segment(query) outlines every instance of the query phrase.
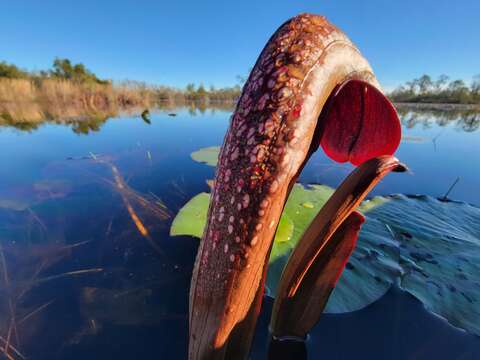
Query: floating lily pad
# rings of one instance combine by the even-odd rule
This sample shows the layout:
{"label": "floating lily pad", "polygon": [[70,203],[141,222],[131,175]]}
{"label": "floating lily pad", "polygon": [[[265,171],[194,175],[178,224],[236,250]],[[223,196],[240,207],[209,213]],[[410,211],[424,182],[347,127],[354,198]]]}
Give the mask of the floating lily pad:
{"label": "floating lily pad", "polygon": [[[447,319],[451,324],[476,334],[480,334],[480,209],[465,203],[439,201],[428,196],[412,197],[397,195],[390,198],[389,202],[377,207],[368,213],[368,219],[373,218],[389,226],[398,244],[399,264],[402,271],[398,279],[400,287],[422,301],[427,309]],[[372,227],[372,232],[377,229]]]}
{"label": "floating lily pad", "polygon": [[[279,258],[288,257],[306,228],[333,192],[332,188],[326,186],[314,185],[307,187],[296,183],[292,190],[285,206],[282,218],[286,216],[293,225],[293,233],[288,241],[275,241],[272,250],[270,258],[271,263]],[[312,204],[312,208],[306,208],[302,205],[308,200]],[[269,279],[266,284],[270,284]],[[281,224],[280,222],[279,229]]]}
{"label": "floating lily pad", "polygon": [[358,239],[357,245],[344,270],[339,281],[330,298],[325,309],[326,313],[341,313],[359,310],[372,303],[384,295],[402,272],[398,262],[399,258],[398,242],[393,239],[389,229],[381,222],[367,215],[367,220],[363,226]]}
{"label": "floating lily pad", "polygon": [[171,226],[170,231],[170,236],[184,235],[188,235],[200,238],[202,237],[204,228],[206,224],[207,213],[210,199],[210,195],[206,193],[200,193],[190,200],[187,204],[182,207],[176,216]]}
{"label": "floating lily pad", "polygon": [[[464,203],[440,201],[430,197],[409,197],[401,195],[385,197],[377,197],[363,203],[359,209],[368,218],[361,231],[357,245],[327,305],[325,312],[338,313],[354,311],[365,307],[385,294],[393,283],[397,283],[399,287],[413,295],[423,303],[427,309],[447,319],[453,325],[480,336],[480,263],[480,209]],[[281,272],[277,270],[269,274],[269,287],[274,288]],[[275,270],[278,266],[275,261],[269,265]],[[296,231],[301,229],[294,221]]]}
{"label": "floating lily pad", "polygon": [[283,214],[278,225],[278,227],[276,233],[276,243],[288,242],[291,238],[293,234],[294,226],[293,222],[290,219],[287,214]]}
{"label": "floating lily pad", "polygon": [[192,153],[191,154],[191,158],[195,161],[202,163],[204,163],[211,166],[215,166],[217,165],[220,148],[219,146],[214,146],[212,147],[206,147]]}
{"label": "floating lily pad", "polygon": [[[182,207],[172,223],[170,230],[170,236],[186,235],[201,238],[206,224],[206,220],[210,198],[210,194],[204,193],[200,193],[193,198]],[[279,244],[288,244],[294,233],[294,226],[288,215],[284,214],[280,220],[275,239],[275,245],[283,246]]]}
{"label": "floating lily pad", "polygon": [[[285,206],[282,218],[286,215],[293,222],[293,234],[288,242],[280,242],[275,239],[270,256],[269,265],[266,282],[267,293],[272,296],[275,294],[278,282],[284,267],[292,250],[296,245],[304,231],[324,204],[335,190],[327,186],[313,185],[306,187],[300,184],[295,184],[292,190]],[[312,206],[307,208],[302,204],[309,202]]]}
{"label": "floating lily pad", "polygon": [[[423,302],[427,309],[447,319],[452,324],[480,336],[480,256],[480,209],[464,203],[444,202],[428,197],[409,197],[398,195],[386,197],[376,197],[363,203],[359,209],[367,218],[354,251],[324,311],[331,313],[340,313],[358,310],[381,298],[394,282]],[[284,210],[271,253],[267,282],[268,294],[274,294],[281,273],[290,253],[308,225],[334,190],[328,187],[316,185],[307,187],[297,184],[293,188]],[[203,193],[195,197],[182,208],[172,225],[171,234],[202,237],[210,195]],[[303,205],[307,201],[313,204],[312,209]]]}

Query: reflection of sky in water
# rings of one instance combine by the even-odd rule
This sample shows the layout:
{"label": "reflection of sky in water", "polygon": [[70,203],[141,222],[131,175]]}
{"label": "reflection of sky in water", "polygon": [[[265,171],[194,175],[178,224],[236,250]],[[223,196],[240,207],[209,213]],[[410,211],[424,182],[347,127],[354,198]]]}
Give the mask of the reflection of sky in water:
{"label": "reflection of sky in water", "polygon": [[[189,238],[168,238],[169,220],[162,220],[143,205],[136,195],[144,197],[149,204],[155,204],[159,197],[173,215],[192,195],[209,190],[204,180],[213,178],[215,169],[191,161],[189,153],[202,147],[222,144],[230,113],[208,111],[194,116],[183,110],[175,117],[153,113],[151,126],[138,117],[126,117],[108,120],[97,133],[75,134],[70,127],[46,123],[30,133],[8,128],[0,128],[0,241],[11,275],[11,291],[24,291],[18,302],[18,318],[24,317],[43,305],[49,304],[23,324],[17,324],[26,352],[46,354],[42,358],[52,358],[52,353],[62,348],[64,358],[81,358],[96,353],[100,359],[111,356],[151,358],[155,354],[163,354],[163,358],[183,358],[186,347],[186,315],[189,278],[197,241]],[[479,161],[475,158],[480,151],[480,130],[465,132],[456,120],[441,126],[437,124],[441,119],[425,115],[412,121],[412,113],[404,117],[404,139],[396,155],[411,168],[411,174],[390,174],[375,190],[375,194],[414,193],[442,196],[458,176],[460,180],[449,197],[480,205],[480,193],[476,190],[480,180]],[[323,183],[334,186],[352,169],[349,165],[332,163],[320,150],[312,158],[299,179],[305,183]],[[125,209],[125,201],[115,187],[111,164],[115,164],[129,189],[133,190],[128,199],[148,229],[151,237],[160,244],[163,254],[158,254],[138,232]],[[0,317],[0,332],[5,334],[11,326],[4,312]],[[107,346],[118,342],[130,344],[131,354],[124,348]],[[35,340],[39,331],[47,337],[46,341]],[[70,272],[103,269],[76,275]],[[6,305],[3,299],[0,303],[3,312]]]}
{"label": "reflection of sky in water", "polygon": [[[12,188],[22,193],[31,183],[47,178],[63,177],[64,160],[69,157],[77,158],[87,156],[91,153],[107,155],[120,164],[122,170],[136,176],[132,179],[152,184],[165,182],[165,178],[180,177],[196,171],[209,172],[198,168],[188,157],[191,152],[201,147],[221,144],[230,113],[218,112],[212,115],[208,110],[204,115],[192,116],[183,111],[177,117],[153,116],[152,126],[147,125],[138,118],[121,118],[106,122],[99,132],[92,132],[87,135],[77,135],[69,128],[58,125],[45,125],[30,133],[24,133],[4,127],[0,134],[1,153],[0,158],[2,162],[0,193],[13,197]],[[480,151],[480,131],[465,132],[458,120],[448,121],[428,115],[421,115],[416,118],[410,112],[403,116],[403,140],[396,155],[411,168],[411,174],[392,174],[378,186],[374,193],[410,193],[442,196],[458,176],[460,180],[451,194],[451,198],[480,204],[480,192],[475,188],[480,181],[479,160],[475,157]],[[325,183],[334,187],[351,169],[349,165],[333,163],[318,150],[300,177],[302,182]],[[146,150],[151,152],[152,161],[147,160]]]}

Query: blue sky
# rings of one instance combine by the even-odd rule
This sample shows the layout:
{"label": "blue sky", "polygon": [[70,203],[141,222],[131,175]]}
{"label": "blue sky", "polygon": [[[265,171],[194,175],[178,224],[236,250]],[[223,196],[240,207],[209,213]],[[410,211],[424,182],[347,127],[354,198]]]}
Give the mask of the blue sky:
{"label": "blue sky", "polygon": [[55,56],[71,58],[73,62],[83,62],[99,76],[116,80],[133,79],[151,83],[184,86],[189,82],[220,86],[236,84],[236,75],[246,75],[268,38],[283,21],[301,12],[323,14],[348,34],[371,63],[381,83],[388,89],[412,78],[427,73],[436,76],[443,73],[469,81],[473,75],[480,73],[480,0],[401,0],[380,0],[254,1],[248,0],[176,1],[72,0],[53,1],[47,0],[3,0],[0,9],[0,59],[31,70],[49,68]]}

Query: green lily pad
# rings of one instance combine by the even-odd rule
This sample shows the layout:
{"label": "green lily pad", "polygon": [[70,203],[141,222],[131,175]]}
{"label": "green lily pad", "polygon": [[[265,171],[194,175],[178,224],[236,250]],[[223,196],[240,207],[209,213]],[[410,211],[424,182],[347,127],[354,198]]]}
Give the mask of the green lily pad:
{"label": "green lily pad", "polygon": [[292,237],[294,228],[294,224],[286,214],[283,214],[278,225],[276,233],[276,241],[277,243],[288,242]]}
{"label": "green lily pad", "polygon": [[[210,198],[210,194],[206,193],[200,193],[193,198],[182,207],[172,223],[170,230],[170,235],[172,236],[187,235],[200,238],[202,237],[206,221]],[[286,214],[283,214],[278,226],[274,244],[280,246],[289,243],[294,233],[294,224]]]}
{"label": "green lily pad", "polygon": [[201,238],[206,224],[207,215],[210,198],[210,194],[204,193],[200,193],[194,197],[185,205],[181,209],[174,219],[170,229],[170,236],[186,235]]}
{"label": "green lily pad", "polygon": [[[361,309],[383,296],[394,283],[420,300],[427,309],[445,318],[452,324],[480,336],[480,255],[480,209],[464,203],[444,202],[428,197],[411,197],[397,195],[386,197],[376,197],[363,203],[359,209],[367,218],[360,234],[357,246],[328,302],[325,313],[342,313]],[[316,185],[306,187],[296,184],[292,190],[279,225],[272,249],[266,285],[269,295],[274,294],[281,273],[290,253],[308,225],[334,190],[328,187]],[[207,214],[209,195],[202,193],[193,198],[182,208],[172,224],[171,234],[201,237]],[[306,201],[313,203],[313,208],[303,207]]]}
{"label": "green lily pad", "polygon": [[[366,225],[370,226],[364,236],[377,231],[380,224],[388,225],[392,232],[392,236],[398,244],[397,249],[399,258],[398,263],[401,271],[397,279],[401,288],[410,293],[422,302],[427,309],[445,318],[452,324],[480,336],[480,209],[465,203],[440,201],[427,196],[411,197],[397,195],[389,197],[390,201],[374,209],[368,213]],[[370,218],[377,219],[377,224],[370,222]],[[374,250],[378,250],[382,244],[378,244]]]}
{"label": "green lily pad", "polygon": [[358,239],[356,247],[345,268],[338,283],[331,296],[325,309],[325,313],[341,313],[355,311],[363,308],[380,298],[387,292],[396,279],[401,274],[402,270],[398,263],[399,259],[398,242],[393,239],[389,229],[383,223],[372,217],[367,216],[367,221],[363,226]]}
{"label": "green lily pad", "polygon": [[206,147],[191,153],[191,158],[195,161],[202,163],[204,163],[210,166],[215,166],[217,165],[220,148],[219,146],[214,146],[210,147]]}
{"label": "green lily pad", "polygon": [[[286,203],[282,217],[287,216],[293,222],[293,233],[290,240],[284,243],[275,240],[270,254],[269,265],[266,282],[267,294],[273,296],[276,291],[277,285],[284,267],[286,265],[289,255],[296,245],[304,231],[324,204],[335,190],[327,186],[313,185],[306,187],[300,184],[295,184]],[[305,207],[303,204],[307,202],[311,203],[312,207]]]}

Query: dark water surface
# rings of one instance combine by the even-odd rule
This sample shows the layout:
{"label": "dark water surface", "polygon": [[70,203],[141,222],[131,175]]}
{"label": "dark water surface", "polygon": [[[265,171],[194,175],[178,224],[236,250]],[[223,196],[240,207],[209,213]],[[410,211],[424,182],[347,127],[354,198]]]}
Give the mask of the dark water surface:
{"label": "dark water surface", "polygon": [[[198,240],[188,237],[169,237],[169,228],[174,215],[192,196],[209,189],[205,180],[213,178],[214,168],[191,161],[189,153],[203,147],[221,144],[230,113],[221,111],[189,112],[181,110],[175,118],[161,112],[152,114],[150,126],[139,117],[112,118],[87,135],[66,125],[46,124],[27,132],[7,126],[0,128],[0,271],[0,349],[7,342],[13,346],[8,353],[11,358],[50,359],[186,359],[188,290]],[[324,316],[306,343],[310,359],[480,359],[480,339],[452,327],[445,321],[429,313],[417,299],[393,287],[382,299],[362,310],[348,314]],[[480,160],[480,118],[476,114],[402,112],[404,139],[396,155],[411,168],[411,174],[393,174],[376,187],[374,194],[409,193],[442,197],[456,179],[460,179],[448,197],[480,206]],[[336,186],[351,170],[350,166],[332,163],[319,151],[312,158],[300,177],[301,182]],[[261,359],[266,357],[267,325],[272,301],[266,300],[258,328],[252,358]],[[142,223],[135,226],[135,217]]]}

